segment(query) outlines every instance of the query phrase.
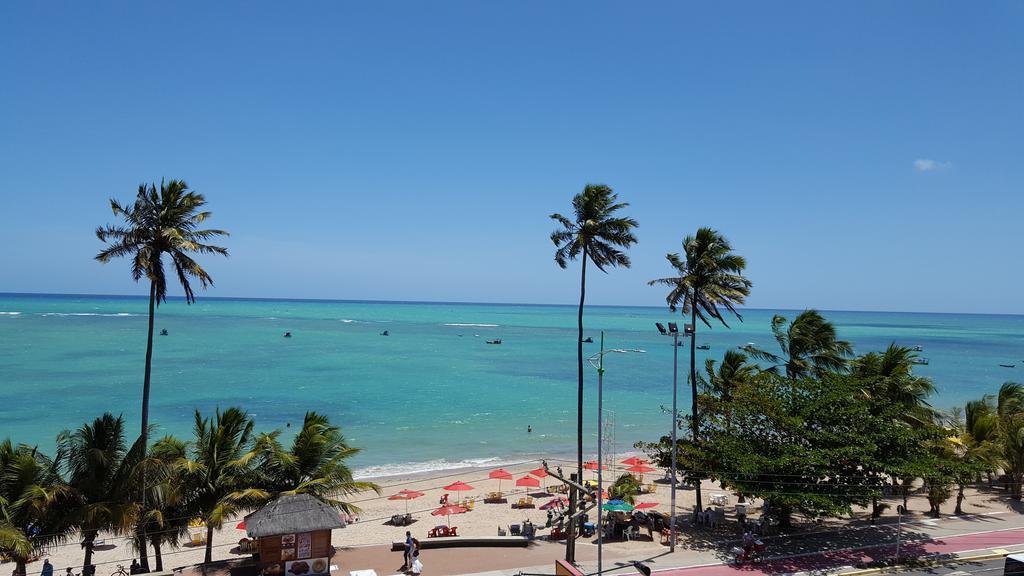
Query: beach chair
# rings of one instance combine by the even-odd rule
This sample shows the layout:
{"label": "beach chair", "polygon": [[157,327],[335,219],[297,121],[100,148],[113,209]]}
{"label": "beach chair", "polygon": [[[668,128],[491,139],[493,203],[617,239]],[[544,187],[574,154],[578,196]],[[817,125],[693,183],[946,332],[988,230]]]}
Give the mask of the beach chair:
{"label": "beach chair", "polygon": [[513,508],[525,508],[527,507],[526,502],[526,498],[520,498],[518,502],[514,505],[513,504]]}
{"label": "beach chair", "polygon": [[507,535],[507,531],[503,528],[499,526],[498,529],[498,535],[499,537],[503,537]]}
{"label": "beach chair", "polygon": [[446,536],[450,536],[453,537],[458,536],[457,530],[457,526],[452,526],[448,531],[446,535]]}
{"label": "beach chair", "polygon": [[656,492],[657,485],[650,483],[646,485],[646,489],[647,493],[652,494]]}
{"label": "beach chair", "polygon": [[509,534],[513,536],[520,536],[521,534],[521,528],[519,524],[512,524],[509,528]]}
{"label": "beach chair", "polygon": [[547,539],[552,540],[560,540],[566,537],[564,531],[561,527],[555,527],[552,528]]}
{"label": "beach chair", "polygon": [[475,498],[467,500],[464,507],[468,509],[469,510],[473,510],[475,505]]}

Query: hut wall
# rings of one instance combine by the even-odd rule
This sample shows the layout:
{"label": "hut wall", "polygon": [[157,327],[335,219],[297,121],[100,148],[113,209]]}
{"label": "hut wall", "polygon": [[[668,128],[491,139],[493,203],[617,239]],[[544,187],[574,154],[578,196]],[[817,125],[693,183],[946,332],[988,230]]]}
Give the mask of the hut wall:
{"label": "hut wall", "polygon": [[331,557],[331,531],[327,530],[323,530],[321,531],[316,531],[311,533],[311,545],[312,553],[311,558]]}
{"label": "hut wall", "polygon": [[270,536],[259,538],[259,543],[260,563],[278,562],[281,561],[281,536]]}

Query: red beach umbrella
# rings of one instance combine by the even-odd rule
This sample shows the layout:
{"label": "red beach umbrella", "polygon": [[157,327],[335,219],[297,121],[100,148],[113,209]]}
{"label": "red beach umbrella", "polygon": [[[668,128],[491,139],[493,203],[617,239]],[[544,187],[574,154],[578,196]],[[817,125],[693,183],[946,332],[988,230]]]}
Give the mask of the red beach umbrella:
{"label": "red beach umbrella", "polygon": [[[543,479],[551,475],[542,467],[529,472],[530,475]],[[545,481],[544,490],[547,491],[546,484]]]}
{"label": "red beach umbrella", "polygon": [[654,508],[658,506],[658,504],[654,502],[643,502],[635,505],[634,508],[636,510],[640,510],[645,509]]}
{"label": "red beach umbrella", "polygon": [[468,512],[467,508],[461,506],[448,504],[433,511],[431,514],[435,516],[439,516],[443,515],[447,516],[448,525],[450,528],[450,515],[455,514],[462,514]]}
{"label": "red beach umbrella", "polygon": [[408,500],[411,500],[420,497],[424,495],[424,493],[416,491],[403,489],[399,492],[393,495],[388,497],[388,500],[406,500],[406,514],[408,514]]}
{"label": "red beach umbrella", "polygon": [[518,487],[530,487],[535,488],[540,487],[540,481],[533,477],[529,476],[525,476],[518,479],[515,484]]}
{"label": "red beach umbrella", "polygon": [[489,473],[489,479],[497,479],[499,482],[498,491],[501,492],[501,480],[512,480],[513,477],[512,474],[503,469],[498,469]]}
{"label": "red beach umbrella", "polygon": [[628,472],[639,473],[641,483],[643,480],[643,474],[645,473],[654,472],[658,469],[642,464],[638,464],[630,467],[626,469]]}
{"label": "red beach umbrella", "polygon": [[241,530],[246,530],[246,525],[244,520],[243,520],[236,525],[236,529]]}
{"label": "red beach umbrella", "polygon": [[630,466],[641,465],[650,463],[648,461],[635,456],[622,460],[621,463]]}
{"label": "red beach umbrella", "polygon": [[444,487],[444,490],[449,491],[469,491],[476,489],[472,486],[467,484],[461,481],[458,481],[450,485]]}

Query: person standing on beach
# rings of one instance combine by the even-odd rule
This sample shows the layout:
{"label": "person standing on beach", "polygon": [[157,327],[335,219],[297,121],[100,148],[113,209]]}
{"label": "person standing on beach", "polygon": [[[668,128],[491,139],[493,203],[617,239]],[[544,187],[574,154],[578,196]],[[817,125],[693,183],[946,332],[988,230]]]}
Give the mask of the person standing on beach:
{"label": "person standing on beach", "polygon": [[413,550],[414,541],[411,535],[411,531],[407,531],[406,536],[404,552],[404,561],[402,569],[404,570],[410,568],[412,564]]}
{"label": "person standing on beach", "polygon": [[41,576],[53,576],[53,566],[48,559],[44,559],[44,562],[41,571]]}

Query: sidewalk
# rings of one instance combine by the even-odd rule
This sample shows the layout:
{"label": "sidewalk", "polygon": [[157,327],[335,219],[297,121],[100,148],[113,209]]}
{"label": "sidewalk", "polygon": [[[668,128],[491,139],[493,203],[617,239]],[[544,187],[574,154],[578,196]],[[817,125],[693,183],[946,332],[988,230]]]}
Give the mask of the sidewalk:
{"label": "sidewalk", "polygon": [[[895,557],[896,524],[886,524],[877,526],[868,525],[838,530],[766,538],[768,560],[761,564],[739,567],[731,563],[730,549],[738,544],[738,540],[703,538],[700,532],[688,534],[686,541],[672,555],[663,547],[656,545],[645,546],[610,544],[604,546],[604,570],[618,566],[622,569],[611,574],[636,574],[630,564],[632,560],[643,561],[659,576],[714,576],[743,573],[756,574],[785,574],[801,572],[831,573],[849,570],[857,563],[889,559]],[[958,517],[950,516],[903,523],[900,553],[901,559],[978,550],[1024,548],[1024,516],[1014,512],[1002,512],[993,514]],[[478,576],[515,576],[519,571],[549,574],[553,572],[552,563],[522,568],[463,573]],[[586,560],[580,563],[585,574],[597,571],[595,545],[580,543],[578,549]]]}

